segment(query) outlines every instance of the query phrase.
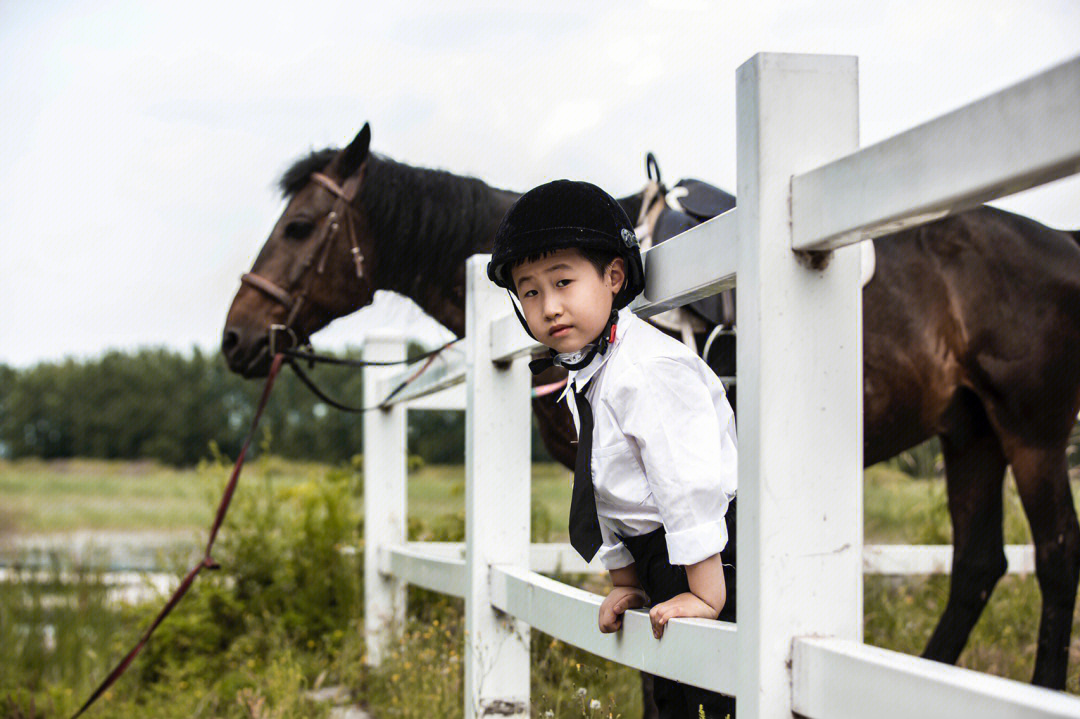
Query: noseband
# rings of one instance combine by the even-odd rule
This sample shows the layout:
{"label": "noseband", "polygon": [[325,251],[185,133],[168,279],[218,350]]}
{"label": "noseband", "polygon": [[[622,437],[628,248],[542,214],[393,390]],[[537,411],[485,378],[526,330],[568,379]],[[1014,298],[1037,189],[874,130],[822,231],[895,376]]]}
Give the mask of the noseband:
{"label": "noseband", "polygon": [[276,333],[286,332],[292,340],[289,348],[298,346],[299,342],[292,325],[307,297],[310,283],[294,296],[291,291],[304,277],[314,263],[317,275],[323,274],[330,247],[339,229],[344,226],[356,270],[357,278],[363,278],[363,256],[360,250],[354,222],[357,212],[352,203],[365,173],[366,166],[340,186],[323,173],[312,173],[311,178],[337,197],[313,249],[301,263],[294,267],[289,278],[289,290],[253,272],[246,273],[241,276],[241,282],[261,292],[285,307],[289,311],[285,324],[271,324],[269,335],[269,352],[272,357],[280,348],[276,347]]}

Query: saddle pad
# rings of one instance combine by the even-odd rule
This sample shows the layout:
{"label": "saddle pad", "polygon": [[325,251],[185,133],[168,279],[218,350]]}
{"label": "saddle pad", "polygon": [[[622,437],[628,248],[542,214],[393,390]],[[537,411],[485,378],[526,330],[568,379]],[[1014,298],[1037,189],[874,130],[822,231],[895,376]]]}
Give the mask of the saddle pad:
{"label": "saddle pad", "polygon": [[734,207],[736,203],[735,197],[717,187],[696,179],[682,179],[668,192],[667,199],[670,206],[694,217],[700,222],[716,216]]}

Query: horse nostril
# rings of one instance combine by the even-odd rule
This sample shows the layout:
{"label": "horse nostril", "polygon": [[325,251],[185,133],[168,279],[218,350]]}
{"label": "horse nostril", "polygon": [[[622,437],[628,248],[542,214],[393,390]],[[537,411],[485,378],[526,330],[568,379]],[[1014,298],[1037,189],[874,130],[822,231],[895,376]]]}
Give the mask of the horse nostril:
{"label": "horse nostril", "polygon": [[222,345],[222,352],[228,357],[238,345],[239,341],[239,332],[233,329],[226,328],[223,334]]}

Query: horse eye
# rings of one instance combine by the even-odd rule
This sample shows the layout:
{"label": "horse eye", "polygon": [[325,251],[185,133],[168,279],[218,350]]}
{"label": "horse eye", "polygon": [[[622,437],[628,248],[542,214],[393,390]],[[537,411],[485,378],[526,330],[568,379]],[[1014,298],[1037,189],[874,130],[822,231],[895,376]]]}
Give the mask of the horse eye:
{"label": "horse eye", "polygon": [[314,223],[307,220],[297,220],[289,222],[285,229],[285,236],[291,239],[303,239],[309,235],[314,228]]}

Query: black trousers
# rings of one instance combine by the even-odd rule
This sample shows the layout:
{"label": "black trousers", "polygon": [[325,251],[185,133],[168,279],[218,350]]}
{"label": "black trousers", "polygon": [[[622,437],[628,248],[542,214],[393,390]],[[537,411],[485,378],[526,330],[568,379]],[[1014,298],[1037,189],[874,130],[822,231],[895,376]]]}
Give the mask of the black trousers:
{"label": "black trousers", "polygon": [[[669,563],[664,526],[644,535],[620,538],[635,559],[636,572],[642,587],[650,597],[650,607],[668,600],[679,594],[690,591],[685,567]],[[654,698],[661,719],[699,719],[699,703],[708,719],[735,719],[735,698],[657,676],[654,676]],[[726,590],[726,601],[718,619],[732,622],[736,621],[736,503],[733,497],[725,516],[729,542],[721,553]]]}

